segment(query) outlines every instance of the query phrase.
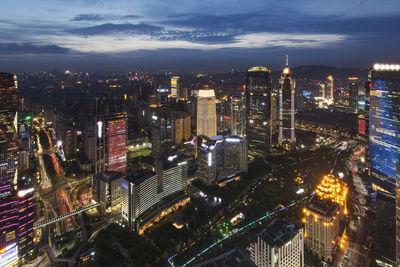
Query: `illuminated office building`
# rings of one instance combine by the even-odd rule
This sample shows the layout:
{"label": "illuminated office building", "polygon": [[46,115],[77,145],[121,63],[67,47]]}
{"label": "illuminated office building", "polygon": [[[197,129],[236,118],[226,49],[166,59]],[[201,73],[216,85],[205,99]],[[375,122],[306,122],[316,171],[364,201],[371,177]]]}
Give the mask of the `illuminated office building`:
{"label": "illuminated office building", "polygon": [[197,140],[197,156],[196,160],[197,164],[197,174],[200,180],[205,184],[212,184],[224,180],[229,177],[248,170],[247,149],[247,144],[246,140],[237,136],[229,136],[227,137],[217,136],[209,138],[205,136],[199,136]]}
{"label": "illuminated office building", "polygon": [[279,82],[279,143],[285,150],[290,150],[295,148],[295,96],[295,81],[293,77],[289,68],[288,61],[288,57],[286,57],[286,64],[280,79]]}
{"label": "illuminated office building", "polygon": [[179,98],[179,90],[180,86],[179,85],[179,81],[180,77],[178,76],[173,76],[171,79],[171,96],[174,98]]}
{"label": "illuminated office building", "polygon": [[170,112],[172,117],[172,142],[176,145],[178,145],[184,143],[184,142],[189,140],[191,136],[191,127],[190,114],[183,112]]}
{"label": "illuminated office building", "polygon": [[370,96],[369,131],[369,142],[370,164],[371,174],[373,186],[394,194],[396,177],[396,167],[400,162],[400,65],[396,64],[375,64],[370,70],[369,75],[369,79],[371,83]]}
{"label": "illuminated office building", "polygon": [[348,191],[346,184],[330,174],[325,176],[324,175],[322,182],[316,187],[315,194],[310,201],[306,208],[302,209],[305,216],[303,220],[305,224],[305,242],[306,248],[320,259],[330,262],[333,261],[335,252],[337,248],[343,245],[343,238],[340,237],[341,231],[341,222],[347,213],[346,202]]}
{"label": "illuminated office building", "polygon": [[216,136],[217,134],[216,110],[216,103],[215,94],[213,89],[202,89],[198,91],[197,102],[197,136],[202,135],[209,137]]}
{"label": "illuminated office building", "polygon": [[104,171],[97,174],[93,176],[93,180],[94,194],[96,199],[101,205],[104,211],[110,212],[111,211],[120,210],[121,206],[121,184],[124,174],[120,172],[112,171]]}
{"label": "illuminated office building", "polygon": [[16,182],[17,172],[18,149],[14,141],[14,132],[12,126],[8,123],[4,121],[5,125],[0,123],[0,223],[0,252],[0,266],[4,266],[18,259],[18,235],[19,209],[18,200],[15,194],[14,186]]}
{"label": "illuminated office building", "polygon": [[165,88],[158,88],[156,92],[156,105],[159,106],[167,106],[168,102],[168,98],[169,90]]}
{"label": "illuminated office building", "polygon": [[288,219],[276,219],[265,228],[262,232],[257,235],[257,240],[251,244],[249,250],[251,259],[258,267],[273,267],[277,266],[282,267],[304,267],[304,237],[303,228]]}
{"label": "illuminated office building", "polygon": [[136,222],[138,217],[149,209],[154,206],[165,198],[173,194],[177,193],[186,189],[187,185],[187,161],[186,161],[177,155],[170,155],[162,164],[161,173],[157,173],[150,170],[145,169],[130,173],[125,176],[122,181],[122,217],[123,219],[131,230],[136,228]]}
{"label": "illuminated office building", "polygon": [[127,128],[127,115],[124,113],[115,113],[117,114],[102,115],[96,117],[95,133],[96,137],[95,169],[95,174],[104,171],[114,171],[125,172],[127,159],[126,152]]}
{"label": "illuminated office building", "polygon": [[152,156],[157,159],[162,157],[172,151],[172,120],[168,113],[165,109],[161,109],[154,112],[151,117],[151,136],[152,152]]}
{"label": "illuminated office building", "polygon": [[338,101],[338,99],[334,99],[334,79],[332,75],[330,75],[327,77],[326,88],[326,98],[327,98],[333,101]]}
{"label": "illuminated office building", "polygon": [[243,138],[246,134],[246,106],[244,95],[239,94],[231,96],[231,135],[238,136]]}
{"label": "illuminated office building", "polygon": [[263,156],[270,152],[272,139],[271,105],[271,96],[272,90],[271,71],[266,67],[253,67],[248,70],[246,76],[246,110],[247,114],[246,123],[246,139],[248,140],[249,152],[252,156]]}
{"label": "illuminated office building", "polygon": [[248,172],[248,162],[247,143],[246,139],[242,138],[238,136],[230,136],[224,138],[223,148],[224,150],[224,169],[229,170],[238,170]]}
{"label": "illuminated office building", "polygon": [[17,76],[13,74],[9,73],[0,73],[0,116],[6,116],[8,122],[13,122],[17,113],[18,109],[18,94],[17,90],[18,86],[17,80]]}
{"label": "illuminated office building", "polygon": [[400,165],[397,165],[396,184],[396,212],[395,217],[396,215],[396,266],[400,266]]}
{"label": "illuminated office building", "polygon": [[18,178],[17,192],[16,192],[18,203],[18,253],[20,259],[28,255],[33,249],[33,236],[34,232],[33,230],[35,214],[34,193],[34,178],[32,177],[24,175]]}

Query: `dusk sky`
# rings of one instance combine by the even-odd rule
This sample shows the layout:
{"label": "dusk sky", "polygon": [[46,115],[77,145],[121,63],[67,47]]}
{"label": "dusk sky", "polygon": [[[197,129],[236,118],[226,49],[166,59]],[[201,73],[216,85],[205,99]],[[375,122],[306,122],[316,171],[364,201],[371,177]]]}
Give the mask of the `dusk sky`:
{"label": "dusk sky", "polygon": [[135,70],[152,71],[166,70],[177,71],[227,71],[231,69],[243,70],[254,65],[265,65],[274,69],[282,68],[285,54],[289,54],[290,62],[293,66],[319,64],[347,67],[365,67],[376,61],[387,62],[400,62],[400,0],[337,0],[333,1],[315,0],[196,0],[63,0],[2,0],[0,12],[0,71],[36,71],[53,69],[83,71],[131,71]]}

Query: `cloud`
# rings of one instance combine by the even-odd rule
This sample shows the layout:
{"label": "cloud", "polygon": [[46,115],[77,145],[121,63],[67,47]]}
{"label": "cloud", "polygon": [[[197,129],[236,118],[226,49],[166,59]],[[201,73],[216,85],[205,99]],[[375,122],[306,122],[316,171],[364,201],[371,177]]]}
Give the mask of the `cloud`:
{"label": "cloud", "polygon": [[8,55],[15,54],[66,54],[72,51],[71,50],[71,49],[63,47],[56,45],[38,45],[26,43],[0,43],[0,50],[1,54],[10,54]]}
{"label": "cloud", "polygon": [[123,32],[133,34],[153,34],[160,31],[164,29],[161,27],[143,23],[139,24],[128,24],[130,23],[122,24],[117,24],[107,23],[103,24],[89,27],[78,28],[66,30],[66,32],[73,34],[85,36],[113,34]]}
{"label": "cloud", "polygon": [[119,16],[107,14],[101,14],[91,13],[89,14],[80,14],[75,16],[74,18],[70,19],[70,21],[96,21],[115,20],[126,19],[130,20],[131,19],[136,19],[141,17],[137,15],[127,15]]}
{"label": "cloud", "polygon": [[105,19],[106,17],[104,15],[98,14],[80,14],[76,16],[70,21],[100,21]]}

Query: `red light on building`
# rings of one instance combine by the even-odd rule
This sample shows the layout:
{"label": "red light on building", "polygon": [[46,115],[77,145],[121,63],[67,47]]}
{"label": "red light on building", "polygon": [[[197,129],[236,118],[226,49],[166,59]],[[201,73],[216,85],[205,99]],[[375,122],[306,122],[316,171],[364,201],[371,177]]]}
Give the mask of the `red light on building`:
{"label": "red light on building", "polygon": [[366,133],[365,120],[359,120],[358,130],[359,134],[365,135]]}
{"label": "red light on building", "polygon": [[111,121],[108,124],[108,165],[107,170],[112,171],[126,172],[126,170],[126,120],[124,119],[119,119],[121,120]]}
{"label": "red light on building", "polygon": [[228,116],[224,116],[224,119],[226,119],[230,120],[232,118]]}

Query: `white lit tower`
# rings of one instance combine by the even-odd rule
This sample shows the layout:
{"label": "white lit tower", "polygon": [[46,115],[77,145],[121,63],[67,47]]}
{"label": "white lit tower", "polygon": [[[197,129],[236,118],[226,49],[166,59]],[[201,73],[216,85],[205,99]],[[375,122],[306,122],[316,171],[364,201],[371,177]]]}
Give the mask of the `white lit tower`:
{"label": "white lit tower", "polygon": [[288,56],[286,56],[286,64],[279,81],[279,144],[284,147],[287,151],[295,148],[295,81],[290,70],[288,63]]}
{"label": "white lit tower", "polygon": [[215,93],[213,89],[202,89],[198,91],[197,104],[197,136],[202,135],[206,135],[204,136],[211,137],[216,136],[217,132],[216,113],[216,104]]}

